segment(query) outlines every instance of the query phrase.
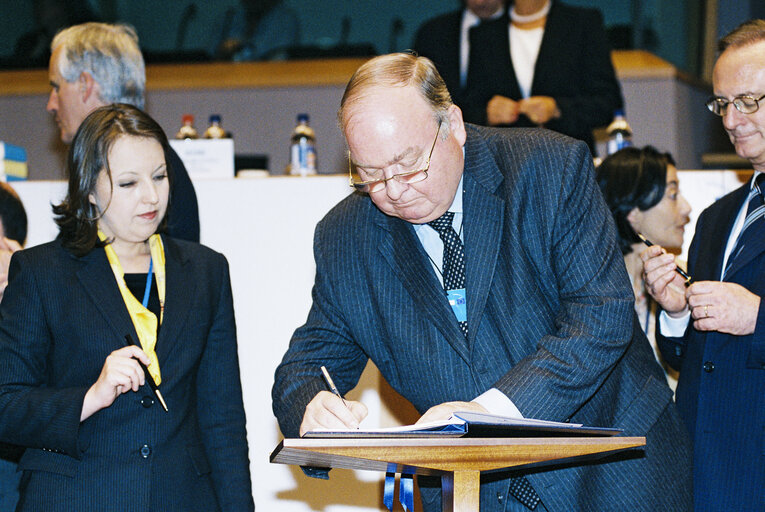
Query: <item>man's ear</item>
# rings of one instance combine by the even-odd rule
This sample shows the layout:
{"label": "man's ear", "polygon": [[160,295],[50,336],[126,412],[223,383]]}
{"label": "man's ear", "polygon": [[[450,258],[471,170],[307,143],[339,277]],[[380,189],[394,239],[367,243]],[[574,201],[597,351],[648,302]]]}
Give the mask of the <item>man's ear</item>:
{"label": "man's ear", "polygon": [[99,98],[99,85],[88,71],[83,71],[78,78],[78,91],[83,104],[95,100]]}
{"label": "man's ear", "polygon": [[466,131],[461,109],[452,103],[448,110],[448,114],[450,134],[454,136],[460,145],[460,146],[464,146],[466,139]]}

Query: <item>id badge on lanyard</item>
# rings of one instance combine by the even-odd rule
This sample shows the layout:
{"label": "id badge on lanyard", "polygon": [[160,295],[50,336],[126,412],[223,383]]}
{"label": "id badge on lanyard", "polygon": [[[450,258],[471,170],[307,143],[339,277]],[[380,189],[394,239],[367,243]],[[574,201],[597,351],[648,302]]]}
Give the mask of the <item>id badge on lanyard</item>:
{"label": "id badge on lanyard", "polygon": [[466,296],[466,291],[463,287],[462,289],[450,290],[447,291],[447,298],[452,310],[456,317],[458,322],[462,322],[467,321]]}

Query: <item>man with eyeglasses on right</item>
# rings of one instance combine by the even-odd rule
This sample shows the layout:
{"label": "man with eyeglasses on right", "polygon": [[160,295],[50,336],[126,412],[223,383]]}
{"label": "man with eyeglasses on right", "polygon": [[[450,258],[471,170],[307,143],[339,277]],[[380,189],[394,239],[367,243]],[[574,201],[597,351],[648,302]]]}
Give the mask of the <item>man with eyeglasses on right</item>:
{"label": "man with eyeglasses on right", "polygon": [[648,290],[664,310],[660,316],[657,341],[667,361],[681,372],[675,398],[694,444],[694,498],[696,511],[745,510],[765,510],[765,311],[760,300],[765,292],[765,209],[762,193],[765,189],[765,36],[765,20],[752,20],[741,25],[719,42],[720,54],[713,71],[714,96],[706,103],[709,110],[720,116],[737,154],[750,161],[754,169],[754,177],[742,187],[718,200],[700,215],[689,252],[688,269],[695,282],[686,288],[681,277],[675,270],[674,256],[656,245],[642,253]]}

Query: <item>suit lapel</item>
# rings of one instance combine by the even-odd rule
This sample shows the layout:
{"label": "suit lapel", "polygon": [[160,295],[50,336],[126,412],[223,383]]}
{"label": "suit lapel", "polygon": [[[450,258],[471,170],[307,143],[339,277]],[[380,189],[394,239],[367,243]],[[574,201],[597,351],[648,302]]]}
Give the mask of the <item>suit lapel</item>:
{"label": "suit lapel", "polygon": [[173,350],[183,342],[181,334],[192,306],[197,284],[196,278],[187,271],[188,260],[175,243],[163,236],[163,242],[165,250],[166,268],[166,294],[164,316],[156,349],[160,364],[168,358]]}
{"label": "suit lapel", "polygon": [[82,265],[76,273],[78,279],[89,296],[112,330],[114,335],[114,340],[107,341],[115,350],[125,345],[125,335],[130,334],[134,340],[139,339],[121,295],[114,276],[103,249],[97,247],[80,259]]}
{"label": "suit lapel", "polygon": [[[750,239],[746,244],[741,252],[732,262],[730,269],[726,272],[725,279],[727,281],[732,281],[732,279],[738,271],[747,266],[753,259],[757,257],[765,251],[765,238],[759,237],[754,239]],[[758,222],[760,226],[753,225],[748,229],[760,229],[763,221],[761,218]]]}
{"label": "suit lapel", "polygon": [[484,312],[494,275],[502,238],[505,201],[494,193],[502,180],[502,176],[485,144],[470,129],[465,147],[465,167],[463,185],[464,236],[465,240],[467,297],[469,341],[472,346]]}
{"label": "suit lapel", "polygon": [[[458,354],[467,361],[469,355],[465,339],[449,306],[442,287],[433,272],[426,253],[422,247],[411,225],[402,220],[386,216],[376,211],[382,236],[378,248],[396,276],[408,291],[416,306],[410,311],[422,311],[425,315],[442,334]],[[402,314],[406,314],[407,308],[402,308]]]}

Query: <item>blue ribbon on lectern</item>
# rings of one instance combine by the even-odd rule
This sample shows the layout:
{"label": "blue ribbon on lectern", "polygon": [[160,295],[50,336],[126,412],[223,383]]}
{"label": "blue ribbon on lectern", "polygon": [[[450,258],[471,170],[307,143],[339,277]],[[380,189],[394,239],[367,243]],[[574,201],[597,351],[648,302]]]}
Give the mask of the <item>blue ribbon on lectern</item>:
{"label": "blue ribbon on lectern", "polygon": [[[405,512],[414,512],[413,499],[413,475],[404,473],[399,475],[399,500]],[[386,475],[384,489],[383,502],[387,509],[392,512],[394,500],[396,471],[396,464],[390,462]]]}

